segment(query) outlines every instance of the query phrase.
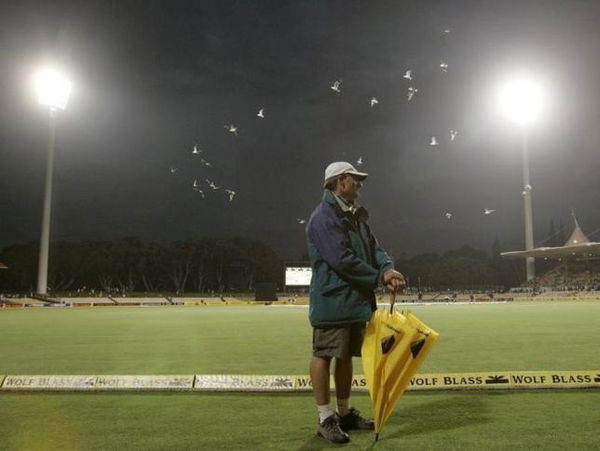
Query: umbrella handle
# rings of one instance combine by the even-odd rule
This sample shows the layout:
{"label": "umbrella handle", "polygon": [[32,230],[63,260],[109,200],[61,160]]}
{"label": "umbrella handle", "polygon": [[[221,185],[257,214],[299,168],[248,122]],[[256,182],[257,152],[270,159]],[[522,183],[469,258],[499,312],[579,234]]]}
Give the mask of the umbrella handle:
{"label": "umbrella handle", "polygon": [[390,314],[394,313],[393,312],[395,301],[395,293],[396,292],[392,291],[390,293]]}

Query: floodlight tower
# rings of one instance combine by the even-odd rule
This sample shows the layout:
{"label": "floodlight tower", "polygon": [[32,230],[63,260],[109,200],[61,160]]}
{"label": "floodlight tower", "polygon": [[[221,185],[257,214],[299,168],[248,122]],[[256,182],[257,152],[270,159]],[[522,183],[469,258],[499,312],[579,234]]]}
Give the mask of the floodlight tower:
{"label": "floodlight tower", "polygon": [[[532,249],[534,244],[532,218],[532,187],[530,181],[528,147],[528,131],[539,115],[542,104],[542,93],[540,87],[534,82],[528,79],[520,78],[507,83],[500,91],[499,99],[501,107],[505,115],[510,119],[520,128],[522,143],[523,186],[522,193],[524,201],[525,238],[526,250]],[[533,257],[526,257],[526,277],[528,282],[533,282],[535,278],[535,261]]]}
{"label": "floodlight tower", "polygon": [[48,107],[49,117],[48,152],[45,179],[45,186],[40,245],[38,268],[37,294],[47,294],[48,262],[51,208],[53,167],[55,147],[56,114],[58,110],[65,110],[73,84],[55,68],[45,68],[38,71],[35,76],[35,88],[39,103],[44,106]]}

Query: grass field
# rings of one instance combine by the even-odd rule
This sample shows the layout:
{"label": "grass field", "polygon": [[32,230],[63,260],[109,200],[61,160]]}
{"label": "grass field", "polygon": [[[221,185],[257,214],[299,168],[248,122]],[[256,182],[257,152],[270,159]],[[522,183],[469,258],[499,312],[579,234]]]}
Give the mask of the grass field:
{"label": "grass field", "polygon": [[[304,308],[259,306],[253,307],[149,307],[0,310],[0,374],[306,374],[310,353],[311,333]],[[0,449],[326,449],[338,447],[314,436],[316,417],[311,394],[103,393],[0,393]],[[600,390],[406,393],[373,449],[445,450],[450,449],[600,449]],[[440,333],[440,339],[420,372],[443,372],[600,369],[600,303],[537,303],[418,306],[410,309]],[[364,449],[373,445],[372,433],[354,433],[349,449]],[[369,411],[368,395],[356,394],[352,403],[365,412]],[[363,372],[358,363],[354,371]]]}

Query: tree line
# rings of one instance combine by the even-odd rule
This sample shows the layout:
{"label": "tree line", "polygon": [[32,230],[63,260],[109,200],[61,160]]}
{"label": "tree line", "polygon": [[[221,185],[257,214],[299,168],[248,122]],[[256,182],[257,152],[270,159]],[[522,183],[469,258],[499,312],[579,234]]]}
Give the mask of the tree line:
{"label": "tree line", "polygon": [[[101,291],[106,294],[162,293],[179,295],[188,292],[203,292],[254,291],[254,283],[265,281],[283,283],[283,263],[272,249],[260,241],[244,238],[230,238],[224,239],[206,238],[168,243],[144,242],[132,236],[108,241],[86,241],[80,242],[58,241],[52,243],[50,249],[48,284],[50,293]],[[35,241],[8,247],[0,251],[0,260],[9,267],[0,273],[0,290],[10,292],[34,292],[36,286],[39,243]]]}
{"label": "tree line", "polygon": [[484,251],[478,250],[466,245],[458,249],[448,251],[442,254],[430,253],[421,254],[410,257],[402,255],[395,260],[395,267],[408,278],[409,287],[422,291],[467,290],[489,290],[500,291],[523,284],[525,278],[523,260],[508,260],[500,257],[500,243],[496,240],[489,255]]}
{"label": "tree line", "polygon": [[[198,293],[253,292],[256,282],[276,283],[279,289],[284,289],[284,263],[274,250],[262,242],[246,238],[205,238],[167,243],[144,242],[132,236],[108,241],[83,241],[79,242],[59,241],[51,243],[48,280],[50,293],[83,292],[101,292],[108,294],[158,293],[180,295],[184,293]],[[521,285],[524,281],[524,263],[520,260],[506,260],[499,257],[500,245],[496,240],[489,255],[485,252],[466,246],[440,254],[426,253],[410,256],[404,254],[395,260],[395,267],[406,276],[410,287],[424,291],[461,290],[500,290]],[[31,293],[36,289],[39,243],[34,241],[4,248],[0,253],[0,260],[9,267],[0,271],[0,292]],[[538,270],[542,270],[542,262],[538,262]]]}

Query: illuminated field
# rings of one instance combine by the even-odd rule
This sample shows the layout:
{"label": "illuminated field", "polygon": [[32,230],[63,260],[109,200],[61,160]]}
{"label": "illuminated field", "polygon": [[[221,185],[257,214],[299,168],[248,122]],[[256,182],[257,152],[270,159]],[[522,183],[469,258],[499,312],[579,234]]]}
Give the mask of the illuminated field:
{"label": "illuminated field", "polygon": [[[307,374],[311,337],[306,307],[250,307],[102,307],[92,308],[0,310],[0,374]],[[0,398],[0,449],[108,449],[112,448],[143,449],[231,449],[243,447],[254,449],[321,449],[328,444],[313,437],[316,419],[310,394],[279,395],[180,393],[1,393]],[[407,393],[384,430],[378,449],[496,449],[541,447],[545,449],[594,449],[597,443],[599,390],[555,391]],[[600,303],[537,303],[417,306],[411,310],[440,333],[440,340],[420,372],[456,372],[526,370],[566,370],[599,369]],[[354,434],[351,447],[364,448],[372,443],[370,434]],[[355,395],[355,405],[368,412],[368,396]]]}

